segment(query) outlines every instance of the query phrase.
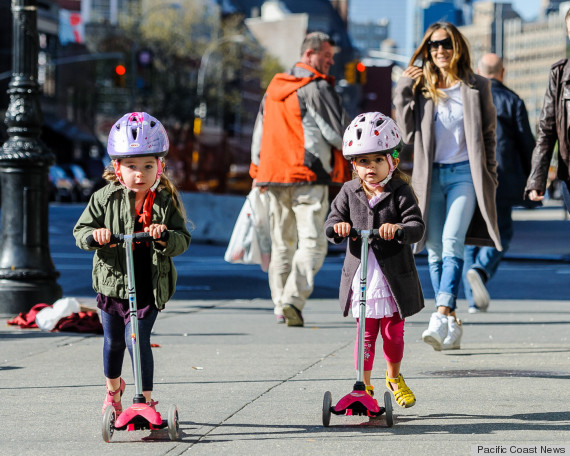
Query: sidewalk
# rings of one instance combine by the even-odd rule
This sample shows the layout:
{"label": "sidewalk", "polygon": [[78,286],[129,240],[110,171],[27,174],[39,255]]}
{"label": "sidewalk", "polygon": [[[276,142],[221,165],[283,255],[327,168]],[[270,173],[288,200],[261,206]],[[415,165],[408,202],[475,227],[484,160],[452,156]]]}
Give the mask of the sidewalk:
{"label": "sidewalk", "polygon": [[[340,317],[337,300],[311,300],[305,309],[306,328],[291,328],[273,323],[272,305],[268,300],[234,301],[172,301],[157,321],[152,342],[161,345],[155,349],[155,399],[159,400],[158,410],[164,412],[172,402],[179,407],[182,441],[170,442],[165,431],[116,432],[110,445],[102,441],[100,408],[104,394],[101,367],[102,338],[0,327],[2,354],[0,385],[2,400],[0,445],[2,455],[154,455],[298,455],[315,454],[338,455],[470,455],[474,445],[556,445],[570,451],[570,418],[567,383],[570,379],[569,302],[494,300],[492,312],[465,316],[462,350],[437,352],[419,340],[431,314],[427,309],[406,321],[406,349],[402,371],[417,398],[417,405],[407,410],[395,406],[395,426],[387,429],[383,419],[372,420],[362,417],[332,416],[330,428],[322,427],[321,410],[324,391],[331,391],[334,404],[352,389],[354,378],[353,356],[355,329],[354,319]],[[383,396],[383,360],[379,347],[374,378],[379,397]],[[126,355],[124,376],[128,384],[123,403],[129,406],[134,389]]]}
{"label": "sidewalk", "polygon": [[518,208],[513,211],[514,229],[514,236],[509,251],[505,254],[505,259],[538,260],[570,262],[570,220],[567,212],[560,201],[546,201],[544,207],[530,210]]}

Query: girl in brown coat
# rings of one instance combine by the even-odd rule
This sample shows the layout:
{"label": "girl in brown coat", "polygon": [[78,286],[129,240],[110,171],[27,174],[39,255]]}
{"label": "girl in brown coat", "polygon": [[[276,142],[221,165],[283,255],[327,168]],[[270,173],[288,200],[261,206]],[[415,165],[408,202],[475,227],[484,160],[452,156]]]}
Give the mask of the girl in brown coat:
{"label": "girl in brown coat", "polygon": [[[413,191],[407,183],[407,177],[397,169],[399,160],[398,155],[402,145],[400,132],[393,120],[377,112],[358,115],[346,130],[343,140],[343,155],[351,160],[358,177],[344,184],[331,206],[331,210],[324,228],[333,227],[336,236],[328,238],[332,243],[340,243],[350,232],[351,227],[362,229],[379,229],[381,239],[371,241],[367,272],[364,367],[363,378],[367,391],[372,395],[371,375],[378,332],[382,334],[384,355],[387,362],[386,385],[394,394],[396,402],[403,407],[410,407],[415,404],[415,397],[405,382],[400,372],[404,346],[404,319],[420,311],[423,307],[423,296],[410,244],[419,241],[424,233],[424,224]],[[351,307],[353,316],[359,316],[360,262],[361,239],[349,239],[340,285],[340,305],[346,317]],[[403,234],[398,241],[394,240],[395,234],[400,228]],[[355,359],[357,359],[357,347],[355,347]]]}
{"label": "girl in brown coat", "polygon": [[[497,184],[495,153],[496,114],[488,80],[472,73],[468,46],[465,39],[454,25],[444,22],[437,22],[428,28],[420,45],[412,56],[411,64],[404,72],[397,86],[394,100],[398,123],[404,134],[404,141],[414,143],[414,159],[412,181],[426,225],[426,238],[414,246],[416,253],[427,247],[430,275],[434,291],[437,311],[432,314],[428,328],[422,335],[423,340],[437,350],[459,348],[463,329],[455,314],[457,297],[463,264],[465,243],[492,246],[501,249],[496,217],[495,197]],[[421,68],[412,64],[418,59],[423,61]]]}

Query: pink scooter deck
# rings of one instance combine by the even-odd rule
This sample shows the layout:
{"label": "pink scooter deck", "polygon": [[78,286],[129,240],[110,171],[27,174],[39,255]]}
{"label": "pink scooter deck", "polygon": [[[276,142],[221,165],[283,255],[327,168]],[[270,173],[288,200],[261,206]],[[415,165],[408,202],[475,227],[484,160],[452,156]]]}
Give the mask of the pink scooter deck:
{"label": "pink scooter deck", "polygon": [[344,396],[337,404],[334,408],[334,413],[337,414],[345,413],[346,415],[361,414],[366,414],[369,416],[377,416],[384,413],[384,409],[379,406],[376,400],[364,391],[359,390],[355,390]]}
{"label": "pink scooter deck", "polygon": [[134,420],[140,420],[141,417],[148,422],[151,428],[163,428],[163,421],[160,414],[146,403],[139,403],[132,405],[122,412],[115,422],[115,428],[120,428],[131,425]]}

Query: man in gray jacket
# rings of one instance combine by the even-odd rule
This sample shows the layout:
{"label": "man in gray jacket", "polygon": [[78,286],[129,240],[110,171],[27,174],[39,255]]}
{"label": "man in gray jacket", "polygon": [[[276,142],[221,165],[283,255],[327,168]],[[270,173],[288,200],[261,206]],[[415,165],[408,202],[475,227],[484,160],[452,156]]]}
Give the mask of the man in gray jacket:
{"label": "man in gray jacket", "polygon": [[269,194],[272,250],[268,274],[275,315],[279,324],[286,321],[288,326],[304,326],[302,313],[306,300],[313,291],[315,276],[322,266],[327,250],[327,243],[322,229],[329,208],[328,189],[335,166],[347,166],[341,154],[335,154],[334,149],[341,149],[343,132],[348,120],[333,86],[335,80],[328,75],[334,56],[334,42],[323,32],[314,32],[306,36],[301,49],[301,59],[290,72],[275,75],[268,87],[260,108],[252,138],[250,174],[255,185]]}

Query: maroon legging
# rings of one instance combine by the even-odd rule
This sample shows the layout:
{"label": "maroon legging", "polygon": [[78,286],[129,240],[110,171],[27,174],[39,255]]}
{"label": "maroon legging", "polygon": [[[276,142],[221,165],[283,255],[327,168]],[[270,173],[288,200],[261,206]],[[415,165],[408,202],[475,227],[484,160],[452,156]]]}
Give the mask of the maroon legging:
{"label": "maroon legging", "polygon": [[[403,358],[404,344],[404,320],[400,318],[400,314],[396,312],[392,317],[385,317],[380,319],[368,318],[365,319],[365,330],[364,371],[372,371],[375,354],[376,341],[379,333],[381,333],[383,341],[383,351],[385,359],[389,362],[396,363],[400,362]],[[358,357],[358,337],[355,344],[355,366],[357,369]],[[357,320],[357,335],[358,333],[358,318]]]}

